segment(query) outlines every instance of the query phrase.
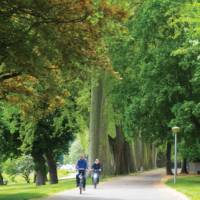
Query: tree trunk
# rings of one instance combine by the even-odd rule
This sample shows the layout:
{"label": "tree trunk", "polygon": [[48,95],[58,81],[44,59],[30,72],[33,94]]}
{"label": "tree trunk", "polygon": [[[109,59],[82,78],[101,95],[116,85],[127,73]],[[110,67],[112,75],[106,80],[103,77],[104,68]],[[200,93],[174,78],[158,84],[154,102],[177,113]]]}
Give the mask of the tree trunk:
{"label": "tree trunk", "polygon": [[36,178],[37,176],[35,171],[34,174],[33,183],[36,183]]}
{"label": "tree trunk", "polygon": [[52,153],[50,152],[49,152],[45,154],[46,156],[48,167],[50,179],[50,184],[56,184],[58,183],[58,179],[57,170],[56,162]]}
{"label": "tree trunk", "polygon": [[45,160],[42,154],[40,153],[34,153],[36,154],[32,154],[34,163],[35,165],[36,180],[36,184],[37,186],[44,185],[45,185],[46,179],[46,171]]}
{"label": "tree trunk", "polygon": [[24,178],[27,184],[30,184],[30,176],[27,174],[23,174],[23,178]]}
{"label": "tree trunk", "polygon": [[130,145],[126,142],[124,137],[123,134],[121,126],[116,126],[116,138],[112,139],[110,136],[110,144],[112,148],[112,150],[114,157],[116,167],[115,174],[128,174],[130,171],[130,163],[134,163],[131,161],[133,160],[130,155]]}
{"label": "tree trunk", "polygon": [[154,144],[152,144],[152,165],[154,169],[157,168],[157,150]]}
{"label": "tree trunk", "polygon": [[0,185],[4,185],[4,182],[2,173],[0,171]]}
{"label": "tree trunk", "polygon": [[136,148],[137,156],[138,170],[138,171],[142,171],[144,168],[144,153],[143,144],[141,136],[140,135],[137,139],[137,143]]}
{"label": "tree trunk", "polygon": [[138,163],[137,158],[136,145],[135,146],[136,141],[132,141],[131,144],[131,151],[132,161],[131,168],[131,172],[134,172],[138,170]]}
{"label": "tree trunk", "polygon": [[173,174],[171,168],[171,143],[169,142],[167,142],[166,157],[166,174],[168,175],[172,175]]}
{"label": "tree trunk", "polygon": [[149,159],[151,155],[151,150],[149,146],[149,145],[144,142],[142,142],[143,144],[143,160],[144,166],[143,164],[144,170],[147,170],[151,168],[150,164]]}
{"label": "tree trunk", "polygon": [[185,158],[183,158],[182,165],[181,174],[188,174],[187,167],[187,159]]}
{"label": "tree trunk", "polygon": [[107,92],[109,82],[107,82],[107,78],[106,73],[104,73],[100,72],[99,75],[98,80],[92,82],[91,95],[91,100],[90,121],[89,146],[89,161],[90,167],[93,162],[94,162],[95,158],[99,158],[103,168],[103,172],[101,172],[105,175],[109,175],[114,174],[115,165],[109,142],[109,136],[108,129],[109,121],[108,117],[109,117],[114,113],[112,112],[108,112],[108,107],[106,106],[110,106],[109,100],[106,95],[108,91]]}
{"label": "tree trunk", "polygon": [[90,167],[94,161],[98,156],[99,158],[99,154],[100,136],[100,128],[101,122],[102,108],[103,90],[103,86],[102,79],[99,79],[98,83],[94,83],[98,85],[93,85],[91,91],[91,102],[90,121],[90,125],[89,144],[89,153],[90,153],[89,157],[89,161]]}

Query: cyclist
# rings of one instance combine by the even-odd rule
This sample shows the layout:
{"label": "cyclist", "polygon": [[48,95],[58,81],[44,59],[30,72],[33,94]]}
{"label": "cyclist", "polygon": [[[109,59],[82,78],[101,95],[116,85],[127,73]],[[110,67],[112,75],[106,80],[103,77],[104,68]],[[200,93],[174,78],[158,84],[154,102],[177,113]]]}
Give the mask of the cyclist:
{"label": "cyclist", "polygon": [[86,171],[88,168],[88,166],[87,161],[83,155],[81,155],[79,160],[77,161],[76,168],[78,172],[78,174],[76,176],[76,184],[78,188],[79,184],[79,175],[82,174],[84,178],[83,181],[83,188],[85,191],[86,181]]}
{"label": "cyclist", "polygon": [[101,170],[101,165],[99,159],[96,159],[94,163],[91,168],[93,172],[94,172],[94,171],[98,173],[97,184],[99,183],[99,178]]}

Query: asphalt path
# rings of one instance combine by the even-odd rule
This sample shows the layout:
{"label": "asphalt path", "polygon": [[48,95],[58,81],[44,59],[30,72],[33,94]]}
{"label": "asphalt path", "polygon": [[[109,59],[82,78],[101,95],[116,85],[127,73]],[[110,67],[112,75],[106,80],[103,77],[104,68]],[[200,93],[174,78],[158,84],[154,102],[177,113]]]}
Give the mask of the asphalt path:
{"label": "asphalt path", "polygon": [[122,176],[110,179],[106,182],[102,183],[98,185],[97,189],[95,189],[91,186],[87,187],[85,192],[80,196],[78,188],[76,189],[66,191],[45,199],[46,200],[80,200],[78,199],[87,200],[144,200],[189,200],[185,196],[178,192],[164,185],[161,180],[164,175],[164,170],[153,170],[155,171],[145,172],[138,175]]}

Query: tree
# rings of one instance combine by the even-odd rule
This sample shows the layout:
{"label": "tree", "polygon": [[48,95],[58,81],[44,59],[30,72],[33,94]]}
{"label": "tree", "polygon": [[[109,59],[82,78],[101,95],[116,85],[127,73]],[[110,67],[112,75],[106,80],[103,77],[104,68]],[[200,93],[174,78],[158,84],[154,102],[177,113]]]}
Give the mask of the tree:
{"label": "tree", "polygon": [[[73,2],[72,0],[59,1],[61,0],[46,1],[12,2],[6,0],[1,2],[1,13],[2,19],[0,22],[1,30],[0,35],[2,39],[1,44],[0,67],[0,97],[2,101],[5,101],[19,106],[20,115],[23,119],[20,128],[20,140],[23,144],[19,147],[23,152],[32,154],[35,165],[35,169],[39,172],[37,184],[44,184],[46,171],[45,162],[45,157],[48,161],[49,169],[54,175],[52,183],[57,181],[55,159],[56,154],[61,150],[59,144],[61,138],[64,137],[63,131],[64,124],[59,124],[61,129],[54,135],[55,131],[53,124],[53,115],[64,105],[66,97],[73,98],[75,96],[69,97],[76,87],[86,80],[86,75],[90,75],[91,70],[91,66],[103,69],[113,73],[112,67],[105,65],[101,66],[103,61],[101,49],[99,52],[99,47],[102,42],[102,38],[101,31],[105,29],[104,21],[115,20],[124,16],[124,12],[116,7],[114,7],[104,1],[94,3],[90,0]],[[55,152],[51,149],[47,148],[49,144],[53,144],[53,138],[59,141],[54,148],[59,150]],[[52,138],[47,137],[49,133],[53,134]],[[3,37],[8,33],[12,33],[7,37]],[[45,119],[50,117],[49,122]]]}
{"label": "tree", "polygon": [[[4,185],[4,181],[2,173],[2,160],[0,160],[0,185]],[[1,159],[1,158],[0,157],[0,159]]]}
{"label": "tree", "polygon": [[[54,184],[58,183],[57,171],[57,167],[56,162],[57,157],[64,153],[67,153],[69,148],[69,144],[73,138],[73,135],[76,131],[75,126],[76,128],[76,123],[68,105],[68,108],[59,109],[38,121],[34,133],[35,135],[32,142],[31,152],[34,159],[35,165],[35,169],[37,174],[36,179],[36,183],[40,185],[45,183],[46,175],[45,159],[46,159],[48,167],[50,178],[50,184]],[[72,112],[74,111],[72,108]]]}
{"label": "tree", "polygon": [[65,163],[72,164],[76,164],[77,160],[81,159],[80,158],[80,155],[84,154],[84,150],[79,139],[78,138],[74,140],[69,149],[69,153],[68,154],[65,158]]}
{"label": "tree", "polygon": [[29,156],[25,155],[15,159],[10,159],[6,161],[3,165],[3,168],[6,174],[10,175],[12,179],[13,181],[17,175],[22,175],[22,176],[27,183],[30,183],[30,176],[33,171],[33,161],[31,157],[32,156]]}
{"label": "tree", "polygon": [[[53,100],[56,92],[65,93],[60,91],[60,87],[52,87],[58,83],[54,77],[62,75],[66,77],[63,84],[71,82],[73,79],[78,77],[83,78],[89,73],[91,62],[93,66],[100,60],[97,49],[101,40],[101,36],[100,32],[104,27],[101,21],[110,17],[113,13],[119,13],[118,17],[124,13],[117,10],[112,10],[105,2],[95,3],[89,0],[75,2],[71,0],[66,0],[62,1],[58,0],[48,1],[12,2],[5,0],[1,2],[1,13],[2,19],[0,23],[2,28],[0,33],[2,38],[1,42],[0,79],[1,84],[0,91],[1,98],[12,101],[14,96],[15,102],[24,102],[21,96],[28,95],[30,100],[32,95],[32,101],[36,101],[39,97],[43,97],[43,91],[53,91],[49,94]],[[4,37],[10,33],[8,37]],[[39,81],[40,86],[37,85]]]}
{"label": "tree", "polygon": [[3,174],[2,176],[3,170],[3,164],[8,157],[15,157],[20,155],[20,151],[19,148],[21,144],[21,142],[19,138],[20,133],[19,132],[19,128],[20,120],[19,113],[18,109],[14,108],[13,107],[8,105],[5,103],[0,103],[0,156],[1,154],[0,159],[0,184],[1,186],[4,182],[3,179]]}
{"label": "tree", "polygon": [[[173,108],[176,104],[183,105],[185,99],[194,97],[188,92],[191,91],[189,86],[192,79],[187,75],[191,74],[191,70],[185,65],[185,59],[179,55],[185,50],[181,51],[181,47],[187,39],[187,31],[184,31],[186,23],[180,23],[182,6],[187,5],[186,1],[161,1],[145,1],[140,5],[133,16],[131,16],[126,26],[125,33],[115,43],[110,45],[111,47],[110,51],[112,58],[113,64],[119,71],[124,80],[114,84],[112,92],[113,104],[122,115],[119,115],[122,119],[124,129],[126,138],[137,137],[141,137],[144,141],[153,143],[158,146],[167,142],[166,156],[167,160],[166,165],[168,174],[171,174],[171,142],[172,138],[171,133],[172,120],[175,115]],[[194,62],[191,56],[189,65]]]}
{"label": "tree", "polygon": [[[172,110],[175,116],[171,123],[173,124],[175,123],[180,125],[182,129],[182,136],[181,151],[184,163],[182,171],[187,173],[186,166],[186,161],[192,161],[199,160],[198,151],[199,153],[199,136],[198,132],[199,122],[199,102],[200,98],[199,93],[199,38],[200,34],[199,30],[200,24],[198,19],[199,13],[198,5],[199,6],[198,1],[192,1],[192,2],[181,5],[181,16],[177,19],[175,23],[180,23],[186,25],[188,29],[185,29],[185,38],[182,42],[172,54],[181,57],[181,66],[185,71],[187,75],[185,75],[185,85],[184,85],[187,95],[183,104],[179,103],[173,106]],[[181,30],[177,26],[177,34],[179,34]]]}

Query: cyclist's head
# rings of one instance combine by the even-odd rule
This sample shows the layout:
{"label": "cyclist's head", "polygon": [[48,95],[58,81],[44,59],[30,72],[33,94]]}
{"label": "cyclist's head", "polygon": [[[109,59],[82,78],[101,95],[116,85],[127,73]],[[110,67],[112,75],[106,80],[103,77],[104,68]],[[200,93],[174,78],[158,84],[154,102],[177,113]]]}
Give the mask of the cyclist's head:
{"label": "cyclist's head", "polygon": [[98,164],[99,163],[99,159],[97,158],[96,157],[95,163]]}
{"label": "cyclist's head", "polygon": [[80,159],[85,159],[85,158],[84,154],[81,154],[80,157]]}

